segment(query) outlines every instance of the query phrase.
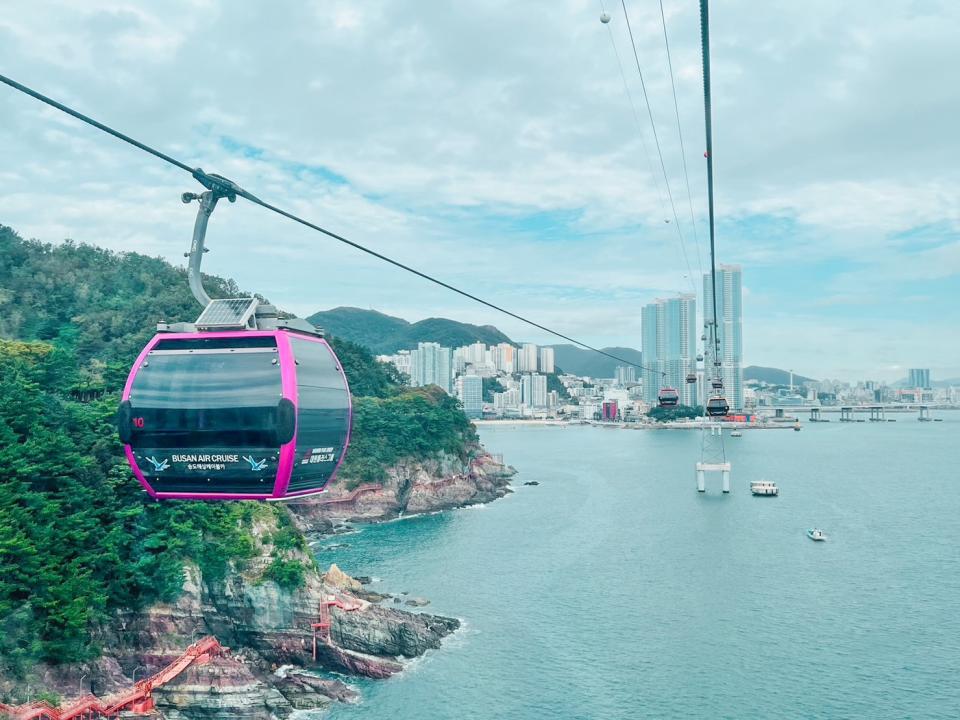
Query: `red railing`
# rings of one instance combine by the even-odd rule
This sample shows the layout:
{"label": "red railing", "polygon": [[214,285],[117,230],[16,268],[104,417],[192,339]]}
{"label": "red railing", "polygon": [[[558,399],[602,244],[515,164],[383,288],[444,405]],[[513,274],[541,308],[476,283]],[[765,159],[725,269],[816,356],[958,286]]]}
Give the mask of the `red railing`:
{"label": "red railing", "polygon": [[54,707],[45,702],[35,702],[13,707],[0,703],[0,715],[5,715],[14,720],[91,720],[97,718],[113,718],[124,712],[147,715],[153,710],[152,692],[175,678],[187,668],[194,664],[205,664],[212,657],[228,651],[211,635],[193,644],[178,658],[153,675],[136,683],[131,688],[103,699],[90,695],[80,698],[64,708]]}

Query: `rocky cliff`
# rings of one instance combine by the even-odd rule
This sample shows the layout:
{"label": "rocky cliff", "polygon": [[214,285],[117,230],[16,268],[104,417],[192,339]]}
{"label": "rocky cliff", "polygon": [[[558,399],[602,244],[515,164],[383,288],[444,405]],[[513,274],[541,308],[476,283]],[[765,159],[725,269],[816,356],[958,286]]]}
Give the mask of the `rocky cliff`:
{"label": "rocky cliff", "polygon": [[341,478],[317,499],[297,504],[292,510],[298,526],[304,531],[312,534],[328,532],[337,525],[346,522],[379,522],[406,514],[425,513],[489,502],[510,493],[509,481],[516,471],[482,450],[474,454],[468,462],[454,456],[442,455],[434,459],[415,461],[402,461],[389,468],[386,480],[379,484],[357,484],[349,478]]}
{"label": "rocky cliff", "polygon": [[[196,639],[211,634],[233,652],[191,667],[153,694],[160,714],[168,718],[240,718],[254,720],[287,716],[295,710],[322,707],[334,701],[350,701],[355,693],[341,683],[305,674],[305,670],[333,671],[376,678],[385,678],[403,669],[403,661],[440,646],[442,639],[460,627],[455,619],[380,607],[351,593],[360,584],[335,567],[322,574],[302,544],[277,548],[278,516],[271,508],[251,528],[258,549],[253,558],[220,577],[205,577],[196,565],[187,565],[182,593],[174,604],[157,604],[141,611],[124,611],[96,631],[96,641],[105,652],[95,663],[37,668],[36,684],[70,699],[92,690],[100,697],[126,689],[171,663]],[[286,588],[267,578],[270,566],[279,557],[305,569],[301,581]],[[321,603],[327,601],[329,630],[313,627],[320,621]]]}
{"label": "rocky cliff", "polygon": [[[90,690],[102,697],[128,688],[172,662],[196,639],[211,634],[233,651],[191,668],[153,693],[160,717],[182,720],[224,718],[251,720],[287,717],[296,710],[321,708],[333,702],[351,702],[357,694],[343,683],[313,675],[307,671],[329,671],[382,679],[403,670],[403,661],[439,647],[443,639],[459,627],[459,620],[423,613],[414,613],[379,605],[380,597],[363,591],[362,585],[335,566],[321,573],[300,533],[324,533],[347,521],[376,522],[406,514],[431,512],[491,501],[509,493],[509,481],[515,471],[480,450],[468,461],[445,455],[432,460],[401,462],[390,468],[385,483],[375,485],[356,484],[343,477],[318,500],[299,503],[284,511],[265,510],[249,529],[256,549],[251,559],[231,566],[225,574],[205,577],[198,565],[185,566],[183,591],[175,602],[119,613],[94,632],[103,655],[91,663],[36,667],[33,688],[43,687],[71,700]],[[281,584],[269,578],[271,566],[279,560],[300,569],[295,580]],[[327,600],[329,629],[313,627],[321,620],[320,605]],[[0,679],[0,693],[20,689]],[[291,521],[296,524],[282,544],[278,540]]]}

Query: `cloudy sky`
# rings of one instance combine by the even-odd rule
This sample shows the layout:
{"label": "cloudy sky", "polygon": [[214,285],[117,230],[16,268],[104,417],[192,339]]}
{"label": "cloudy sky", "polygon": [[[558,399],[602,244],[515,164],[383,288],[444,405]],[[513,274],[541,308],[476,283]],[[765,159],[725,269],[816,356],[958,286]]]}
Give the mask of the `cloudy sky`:
{"label": "cloudy sky", "polygon": [[[626,2],[689,260],[689,271],[669,206],[621,6],[605,0],[613,22],[602,25],[599,0],[436,2],[166,2],[12,0],[0,16],[0,71],[206,170],[226,175],[266,200],[290,208],[328,228],[594,344],[639,346],[641,304],[689,289],[708,260],[698,14],[695,0],[664,0],[696,223],[691,221],[657,0]],[[960,376],[960,89],[960,3],[951,1],[715,0],[711,7],[718,260],[744,265],[744,362],[779,366],[817,377],[898,379],[912,366],[932,367],[934,377]],[[26,236],[57,243],[65,238],[183,261],[195,213],[178,196],[199,186],[184,174],[0,85],[0,221]],[[205,267],[302,315],[340,305],[366,306],[413,320],[435,315],[498,326],[514,338],[548,342],[548,337],[248,204],[221,205],[211,223]]]}

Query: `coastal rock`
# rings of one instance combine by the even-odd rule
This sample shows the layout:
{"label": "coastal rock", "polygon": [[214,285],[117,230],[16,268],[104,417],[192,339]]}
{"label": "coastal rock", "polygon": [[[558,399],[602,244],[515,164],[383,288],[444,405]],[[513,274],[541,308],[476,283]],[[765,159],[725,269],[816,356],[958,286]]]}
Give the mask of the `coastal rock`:
{"label": "coastal rock", "polygon": [[[228,656],[219,656],[205,664],[192,666],[171,682],[155,690],[153,696],[158,709],[167,720],[203,720],[207,719],[270,720],[275,717],[287,718],[294,708],[279,690],[256,677],[250,668],[237,658]],[[330,703],[329,697],[318,696],[314,708],[324,707]]]}
{"label": "coastal rock", "polygon": [[303,710],[318,708],[331,701],[346,703],[356,702],[359,698],[359,693],[342,681],[322,678],[296,669],[287,668],[277,674],[276,686],[279,691],[294,709]]}
{"label": "coastal rock", "polygon": [[430,604],[430,600],[420,597],[415,597],[406,600],[405,603],[408,606],[417,607],[421,607],[426,606]]}
{"label": "coastal rock", "polygon": [[[275,549],[268,540],[275,535],[275,517],[269,514],[253,532],[263,543],[258,556],[248,560],[242,571],[235,569],[221,577],[205,578],[195,565],[186,566],[183,590],[175,603],[159,603],[141,611],[121,613],[97,632],[97,640],[109,659],[102,676],[87,673],[87,681],[94,680],[99,694],[130,687],[135,671],[141,678],[173,662],[191,642],[207,635],[215,635],[221,643],[247,659],[247,669],[269,688],[273,682],[269,677],[276,666],[287,665],[330,670],[376,678],[388,677],[403,668],[398,658],[412,658],[440,645],[443,638],[460,627],[456,619],[435,617],[375,606],[363,599],[362,585],[334,565],[321,577],[310,557],[301,550],[287,551],[306,568],[303,586],[288,590],[264,578],[264,571],[271,563]],[[318,637],[317,662],[313,663],[314,624],[318,620],[321,601],[334,595],[351,609],[331,608],[330,646]],[[80,671],[68,682],[48,685],[52,687],[77,688]],[[170,702],[175,711],[184,713],[175,697]]]}
{"label": "coastal rock", "polygon": [[460,627],[460,620],[422,613],[412,613],[371,605],[361,612],[346,612],[333,610],[331,636],[336,646],[361,653],[374,655],[412,658],[417,657],[429,650],[439,648],[442,639]]}
{"label": "coastal rock", "polygon": [[489,502],[508,494],[510,478],[516,473],[514,469],[499,462],[479,447],[474,447],[471,459],[464,461],[454,455],[442,454],[435,458],[419,461],[402,461],[388,469],[386,478],[382,484],[352,484],[348,477],[341,477],[319,498],[298,503],[292,510],[297,523],[304,532],[312,534],[323,532],[325,528],[347,521],[377,522],[394,518],[404,514],[426,513]]}
{"label": "coastal rock", "polygon": [[323,577],[325,583],[336,588],[354,592],[362,591],[362,584],[357,580],[344,573],[334,562]]}
{"label": "coastal rock", "polygon": [[526,486],[537,486],[540,484],[539,481],[527,481],[523,483]]}

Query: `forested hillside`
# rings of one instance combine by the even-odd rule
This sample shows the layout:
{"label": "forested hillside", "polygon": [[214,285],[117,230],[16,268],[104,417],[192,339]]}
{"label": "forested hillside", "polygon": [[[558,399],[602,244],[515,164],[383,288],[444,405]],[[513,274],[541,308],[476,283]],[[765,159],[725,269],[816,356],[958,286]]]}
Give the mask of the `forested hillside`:
{"label": "forested hillside", "polygon": [[[20,239],[10,228],[0,226],[0,468],[0,674],[27,676],[35,661],[74,662],[99,653],[89,642],[89,628],[118,608],[134,608],[179,594],[186,558],[198,563],[206,575],[226,572],[230,561],[242,564],[254,549],[247,531],[257,513],[276,513],[281,524],[288,521],[282,505],[235,502],[153,502],[130,475],[115,430],[114,415],[127,371],[158,320],[194,320],[198,309],[187,288],[184,272],[161,260],[67,243],[57,247]],[[424,457],[441,451],[467,453],[475,435],[455,400],[401,387],[393,369],[376,362],[364,347],[332,338],[357,400],[354,443],[342,476],[377,480],[383,463],[402,457]],[[213,296],[242,294],[231,282],[211,276],[206,283]]]}
{"label": "forested hillside", "polygon": [[447,347],[458,347],[478,342],[493,346],[502,342],[516,344],[494,326],[487,325],[479,326],[442,318],[429,318],[413,323],[372,310],[348,307],[340,307],[327,311],[318,312],[307,318],[331,334],[363,345],[376,354],[389,354],[401,349],[413,349],[420,342],[436,342]]}

